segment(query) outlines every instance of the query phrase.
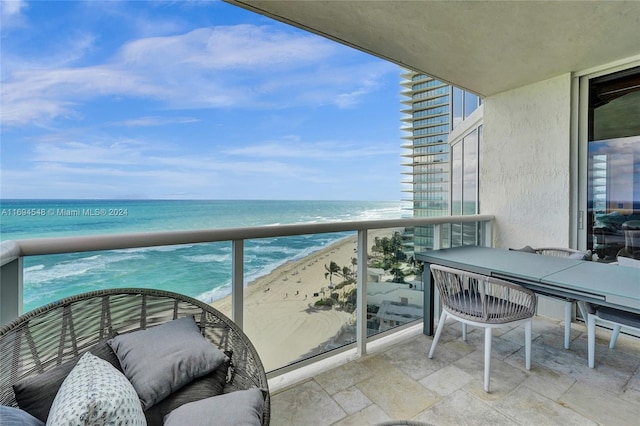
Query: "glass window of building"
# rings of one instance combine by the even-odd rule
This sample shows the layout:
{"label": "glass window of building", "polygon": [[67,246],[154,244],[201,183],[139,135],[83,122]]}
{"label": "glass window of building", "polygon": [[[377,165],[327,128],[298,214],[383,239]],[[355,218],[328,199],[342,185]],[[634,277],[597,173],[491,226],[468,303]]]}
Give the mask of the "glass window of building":
{"label": "glass window of building", "polygon": [[464,92],[460,89],[454,86],[452,93],[452,128],[454,128],[463,121],[464,101]]}

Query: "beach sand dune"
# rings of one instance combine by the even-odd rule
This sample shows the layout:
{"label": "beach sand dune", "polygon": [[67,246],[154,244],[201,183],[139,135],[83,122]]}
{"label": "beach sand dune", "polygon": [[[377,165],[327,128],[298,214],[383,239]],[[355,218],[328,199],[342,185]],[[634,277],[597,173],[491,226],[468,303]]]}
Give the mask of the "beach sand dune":
{"label": "beach sand dune", "polygon": [[[255,280],[245,288],[244,309],[244,330],[258,351],[267,371],[284,366],[298,359],[313,349],[326,343],[339,333],[344,324],[353,323],[356,315],[336,308],[317,308],[313,305],[321,298],[330,296],[329,279],[325,278],[326,268],[333,260],[341,267],[352,266],[352,259],[357,257],[357,239],[355,235],[335,243],[300,260],[289,262],[275,269],[269,274]],[[231,315],[231,295],[211,304],[227,315]],[[375,237],[388,236],[396,230],[378,230],[368,232],[369,248]],[[333,275],[334,284],[341,282],[342,278]]]}

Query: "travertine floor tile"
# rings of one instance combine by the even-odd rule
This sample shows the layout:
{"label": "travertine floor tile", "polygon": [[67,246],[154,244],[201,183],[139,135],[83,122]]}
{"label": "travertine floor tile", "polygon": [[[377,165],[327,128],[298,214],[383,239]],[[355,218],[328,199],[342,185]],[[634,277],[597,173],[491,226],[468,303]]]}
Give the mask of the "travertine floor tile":
{"label": "travertine floor tile", "polygon": [[347,414],[353,414],[372,404],[371,400],[364,395],[361,390],[354,386],[353,386],[345,390],[337,393],[333,397],[336,402],[340,405]]}
{"label": "travertine floor tile", "polygon": [[523,425],[530,425],[534,426],[543,425],[578,425],[582,426],[595,425],[596,423],[574,411],[555,401],[544,397],[538,393],[524,386],[516,389],[503,399],[494,404],[495,409],[505,415]]}
{"label": "travertine floor tile", "polygon": [[466,425],[472,426],[495,425],[513,425],[514,421],[496,411],[484,402],[479,400],[466,392],[462,390],[458,390],[445,399],[436,404],[413,418],[419,421],[441,426],[453,425],[451,426]]}
{"label": "travertine floor tile", "polygon": [[399,370],[387,364],[387,368],[379,372],[373,377],[360,383],[357,385],[369,399],[385,411],[390,417],[399,419],[406,418],[411,418],[435,403],[438,399],[437,394],[428,390],[418,383],[407,376]]}
{"label": "travertine floor tile", "polygon": [[329,425],[345,417],[346,413],[342,409],[322,388],[319,384],[312,380],[277,394],[273,395],[271,402],[272,411],[271,416],[271,426],[286,425],[298,425],[303,424],[320,426]]}
{"label": "travertine floor tile", "polygon": [[619,425],[637,425],[640,421],[640,404],[622,399],[618,394],[612,393],[601,387],[591,385],[590,383],[578,382],[560,399],[561,403],[584,416],[602,424]]}

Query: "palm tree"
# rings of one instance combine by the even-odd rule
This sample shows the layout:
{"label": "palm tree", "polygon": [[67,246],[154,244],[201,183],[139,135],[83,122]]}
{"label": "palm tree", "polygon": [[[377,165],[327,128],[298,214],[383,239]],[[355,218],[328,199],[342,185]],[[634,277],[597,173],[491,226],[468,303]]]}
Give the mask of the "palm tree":
{"label": "palm tree", "polygon": [[330,283],[330,284],[329,288],[333,288],[332,278],[333,274],[337,274],[340,273],[341,269],[335,261],[331,261],[328,267],[325,263],[325,268],[327,271],[325,274],[325,280],[328,276]]}

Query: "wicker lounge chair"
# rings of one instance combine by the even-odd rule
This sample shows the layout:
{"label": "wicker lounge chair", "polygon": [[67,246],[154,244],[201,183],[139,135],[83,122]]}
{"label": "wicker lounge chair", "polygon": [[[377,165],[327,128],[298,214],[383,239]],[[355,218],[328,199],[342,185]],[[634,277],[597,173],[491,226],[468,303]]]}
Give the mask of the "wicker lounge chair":
{"label": "wicker lounge chair", "polygon": [[489,393],[490,387],[489,379],[492,335],[492,328],[507,327],[521,323],[525,323],[525,367],[530,370],[531,356],[531,336],[532,318],[535,313],[536,305],[536,297],[532,291],[516,284],[495,278],[438,265],[432,264],[430,268],[439,291],[443,309],[429,353],[429,358],[432,358],[446,320],[449,316],[462,323],[463,340],[466,340],[466,324],[485,328],[484,379],[484,390]]}
{"label": "wicker lounge chair", "polygon": [[[0,404],[16,407],[17,403],[12,386],[19,380],[40,374],[83,354],[99,341],[116,333],[120,334],[150,327],[187,316],[193,316],[204,337],[223,351],[232,351],[233,377],[224,387],[223,394],[256,387],[268,390],[268,383],[262,363],[253,345],[241,329],[227,317],[212,307],[195,299],[175,293],[148,289],[112,289],[87,293],[66,298],[24,314],[0,329]],[[270,421],[270,398],[267,392],[262,417],[262,425],[268,425]]]}

